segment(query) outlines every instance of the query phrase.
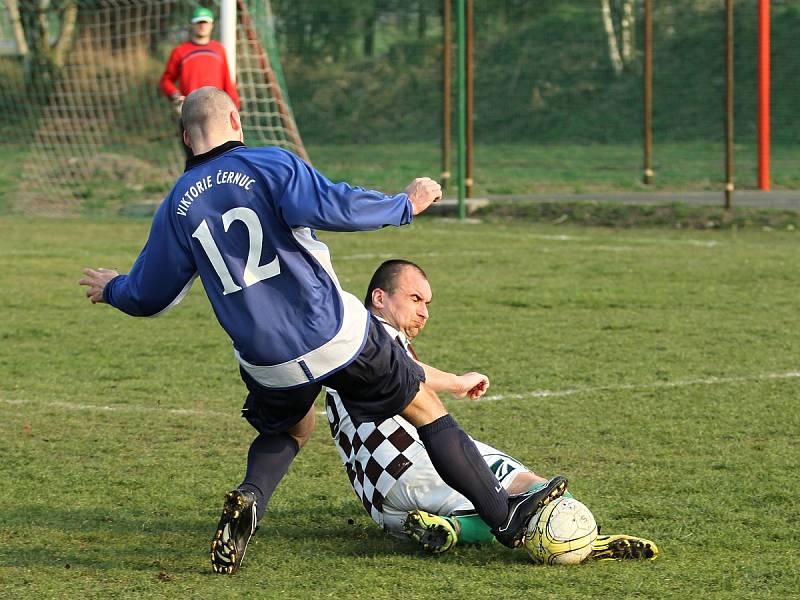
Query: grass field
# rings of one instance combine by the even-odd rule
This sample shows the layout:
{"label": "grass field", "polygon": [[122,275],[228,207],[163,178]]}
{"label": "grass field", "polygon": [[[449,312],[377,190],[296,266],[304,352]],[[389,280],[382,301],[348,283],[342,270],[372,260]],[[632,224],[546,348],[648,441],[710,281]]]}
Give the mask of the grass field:
{"label": "grass field", "polygon": [[416,347],[425,360],[448,370],[481,370],[494,381],[486,402],[449,401],[453,414],[472,435],[513,454],[541,473],[568,475],[573,493],[591,507],[605,532],[631,532],[657,540],[663,557],[651,564],[598,563],[569,568],[536,567],[522,553],[499,548],[461,548],[437,559],[419,556],[411,544],[387,537],[373,525],[351,491],[321,415],[318,430],[278,490],[240,573],[231,578],[211,574],[207,552],[224,492],[240,481],[251,431],[237,414],[243,395],[230,345],[216,323],[199,284],[177,309],[157,319],[134,320],[105,306],[91,306],[76,283],[82,266],[129,267],[145,237],[149,223],[137,220],[68,220],[0,218],[0,457],[0,590],[5,598],[529,598],[630,597],[789,598],[800,590],[798,448],[800,382],[797,291],[800,286],[800,248],[796,232],[624,230],[496,223],[463,224],[423,218],[410,227],[365,234],[324,234],[344,287],[360,295],[374,267],[385,257],[403,256],[419,262],[428,272],[434,288],[433,317]]}

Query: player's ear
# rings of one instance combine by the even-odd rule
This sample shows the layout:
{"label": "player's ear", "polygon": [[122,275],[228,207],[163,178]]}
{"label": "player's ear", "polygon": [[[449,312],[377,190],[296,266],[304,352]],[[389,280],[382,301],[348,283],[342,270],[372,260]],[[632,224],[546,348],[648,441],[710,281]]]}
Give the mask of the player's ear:
{"label": "player's ear", "polygon": [[184,143],[187,147],[192,148],[192,142],[187,130],[184,129],[182,134]]}
{"label": "player's ear", "polygon": [[229,114],[230,126],[234,131],[238,131],[242,129],[241,120],[238,111],[232,110]]}
{"label": "player's ear", "polygon": [[384,308],[384,297],[385,291],[379,288],[375,288],[372,292],[371,297],[372,304],[376,309],[380,309]]}
{"label": "player's ear", "polygon": [[231,111],[229,116],[231,129],[239,133],[239,139],[242,143],[244,140],[243,129],[240,116],[237,110]]}

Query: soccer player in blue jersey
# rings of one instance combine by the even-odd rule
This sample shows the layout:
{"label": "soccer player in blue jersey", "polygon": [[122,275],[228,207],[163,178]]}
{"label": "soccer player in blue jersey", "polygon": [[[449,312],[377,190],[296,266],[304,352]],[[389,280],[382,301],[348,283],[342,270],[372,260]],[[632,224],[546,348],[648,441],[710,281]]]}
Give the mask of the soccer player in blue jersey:
{"label": "soccer player in blue jersey", "polygon": [[87,295],[93,303],[107,303],[132,316],[155,316],[179,303],[199,275],[218,320],[232,340],[241,376],[248,390],[242,413],[259,433],[249,448],[244,482],[227,494],[211,547],[211,563],[216,573],[232,573],[238,570],[250,540],[272,494],[315,427],[314,401],[323,385],[342,393],[351,416],[359,422],[381,420],[400,413],[417,431],[442,479],[469,499],[499,541],[512,548],[519,545],[530,515],[566,491],[567,481],[558,476],[540,491],[512,496],[500,485],[474,445],[425,381],[425,372],[397,345],[357,298],[342,289],[333,269],[327,247],[315,237],[314,230],[360,231],[407,224],[441,195],[440,185],[428,178],[415,179],[402,194],[389,195],[331,181],[291,153],[276,147],[246,148],[239,114],[230,98],[220,90],[206,86],[188,95],[182,109],[185,142],[194,151],[183,173],[156,212],[146,244],[126,276],[109,269],[85,269],[80,284],[88,287]]}

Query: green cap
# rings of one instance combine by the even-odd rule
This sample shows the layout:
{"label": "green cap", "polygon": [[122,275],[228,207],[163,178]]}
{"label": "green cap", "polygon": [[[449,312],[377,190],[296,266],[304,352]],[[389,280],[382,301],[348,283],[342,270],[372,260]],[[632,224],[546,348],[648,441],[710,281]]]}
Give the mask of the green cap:
{"label": "green cap", "polygon": [[199,7],[194,10],[192,14],[191,23],[194,24],[201,22],[214,22],[214,17],[212,12],[210,9],[203,7]]}

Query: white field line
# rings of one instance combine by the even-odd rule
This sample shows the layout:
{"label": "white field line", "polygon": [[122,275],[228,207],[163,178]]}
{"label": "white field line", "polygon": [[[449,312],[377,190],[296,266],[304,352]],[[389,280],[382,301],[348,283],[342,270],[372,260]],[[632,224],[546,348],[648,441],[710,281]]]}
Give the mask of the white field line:
{"label": "white field line", "polygon": [[[517,249],[488,249],[486,250],[461,250],[421,252],[413,253],[413,258],[418,261],[423,258],[439,258],[471,256],[475,257],[498,256],[518,253]],[[387,260],[400,257],[399,253],[385,252],[365,253],[336,256],[331,256],[334,263],[349,261],[369,260],[370,261]],[[585,252],[641,252],[642,245],[583,245],[579,248]],[[550,247],[540,247],[533,250],[544,254],[554,252]]]}
{"label": "white field line", "polygon": [[720,242],[713,240],[680,239],[636,238],[625,238],[617,240],[610,237],[580,236],[530,234],[523,237],[547,241],[561,241],[594,242],[611,241],[615,242],[630,243],[640,246],[645,245],[686,245],[699,247],[712,248],[720,245]]}
{"label": "white field line", "polygon": [[11,405],[20,405],[43,406],[73,411],[114,412],[162,413],[183,416],[197,416],[220,417],[238,416],[237,412],[233,413],[192,409],[173,409],[156,406],[128,405],[99,405],[75,403],[55,400],[35,401],[16,399],[8,399],[0,398],[0,403]]}
{"label": "white field line", "polygon": [[[522,400],[538,398],[564,397],[601,392],[644,390],[698,386],[723,385],[779,380],[800,379],[800,370],[781,373],[771,373],[758,375],[734,377],[712,377],[700,379],[626,384],[559,390],[532,390],[521,393],[487,395],[478,402]],[[238,410],[233,409],[229,412],[191,409],[173,409],[154,406],[128,405],[98,405],[75,403],[55,400],[51,401],[33,401],[21,399],[10,399],[0,398],[0,403],[12,406],[43,406],[73,411],[114,412],[158,413],[182,416],[223,417],[239,417]],[[326,411],[317,411],[318,415],[324,416]],[[466,399],[462,401],[473,402]]]}
{"label": "white field line", "polygon": [[[332,258],[333,262],[356,260],[370,260],[381,259],[386,260],[399,257],[399,254],[395,252],[375,252],[371,253],[365,253],[347,254],[339,256],[332,253]],[[414,257],[434,258],[444,256],[463,255],[480,256],[484,256],[488,254],[495,254],[495,252],[486,250],[447,250],[443,251],[414,252]]]}
{"label": "white field line", "polygon": [[[618,245],[633,244],[638,246],[655,245],[684,245],[709,248],[713,248],[722,245],[722,242],[715,240],[702,240],[691,238],[684,239],[664,238],[620,237],[607,236],[547,234],[515,233],[513,237],[518,240],[532,239],[544,241],[563,242],[577,242],[581,243],[590,242],[610,242]],[[440,230],[438,233],[452,235],[452,230]],[[426,230],[427,233],[436,233],[438,230]]]}
{"label": "white field line", "polygon": [[721,385],[776,380],[796,379],[800,378],[800,371],[791,371],[783,373],[773,373],[751,376],[729,377],[712,377],[700,379],[671,381],[635,384],[626,384],[559,390],[533,390],[521,393],[488,395],[479,399],[479,401],[493,401],[520,400],[536,398],[561,397],[612,391],[648,390],[664,388],[674,388],[709,385]]}
{"label": "white field line", "polygon": [[[666,239],[628,238],[617,240],[606,238],[586,236],[550,235],[526,234],[517,239],[532,239],[553,242],[578,242],[579,244],[594,243],[595,245],[583,245],[582,249],[586,251],[608,251],[613,252],[640,251],[644,247],[650,245],[683,245],[706,248],[715,248],[721,244],[716,241],[705,241],[693,239],[680,240],[674,239]],[[420,252],[414,253],[414,258],[431,258],[451,256],[482,256],[503,254],[504,250],[500,248],[477,250],[451,250]],[[397,252],[372,252],[337,255],[333,253],[332,258],[334,263],[341,261],[390,259],[398,256]],[[504,252],[517,252],[517,249],[510,249]],[[613,242],[605,244],[596,245],[603,242]]]}
{"label": "white field line", "polygon": [[[583,243],[592,242],[596,243],[613,242],[609,244],[605,244],[598,249],[628,249],[639,248],[649,245],[684,245],[709,248],[720,246],[721,242],[711,240],[707,241],[694,239],[625,238],[617,239],[610,237],[564,235],[530,234],[522,233],[514,236],[518,240],[534,240],[556,242],[574,242]],[[388,252],[358,253],[338,255],[332,254],[334,262],[341,261],[357,260],[388,259],[395,257],[398,253]],[[415,253],[414,257],[433,257],[455,255],[484,255],[497,253],[497,249],[487,250],[447,250],[440,252],[434,251]],[[35,257],[43,257],[50,256],[47,252],[34,250],[4,249],[0,251],[0,256]],[[429,229],[425,232],[452,235],[452,230],[441,230]],[[586,250],[595,250],[592,246]]]}

